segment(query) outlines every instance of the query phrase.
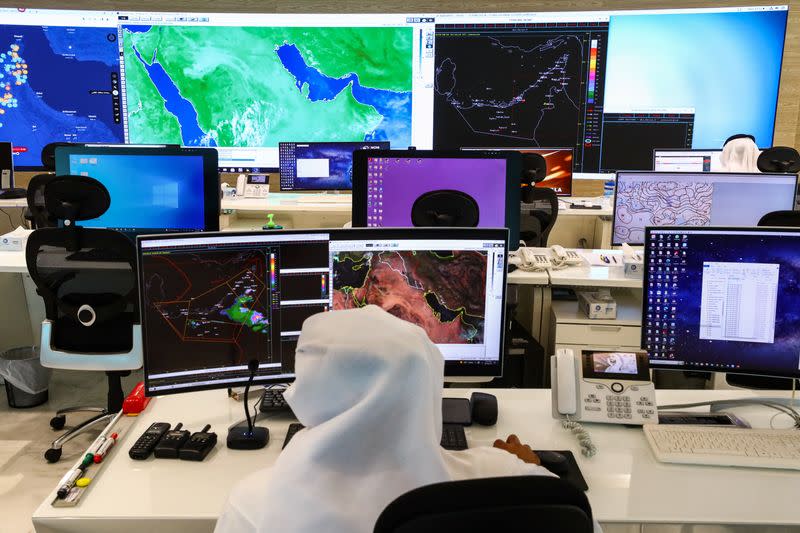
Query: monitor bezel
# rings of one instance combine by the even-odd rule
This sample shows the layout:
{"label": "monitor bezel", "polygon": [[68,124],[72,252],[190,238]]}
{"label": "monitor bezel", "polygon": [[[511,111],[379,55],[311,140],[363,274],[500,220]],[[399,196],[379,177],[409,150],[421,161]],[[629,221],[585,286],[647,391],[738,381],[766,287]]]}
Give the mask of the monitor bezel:
{"label": "monitor bezel", "polygon": [[353,168],[352,223],[353,228],[367,228],[367,173],[369,157],[388,157],[435,159],[506,159],[505,194],[505,224],[509,231],[509,246],[506,250],[515,250],[519,248],[520,205],[521,154],[516,151],[493,151],[489,150],[473,151],[449,150],[361,150],[354,152]]}
{"label": "monitor bezel", "polygon": [[[618,241],[615,237],[616,233],[619,179],[620,175],[634,174],[641,175],[643,174],[655,176],[678,175],[694,175],[706,177],[711,180],[715,177],[734,176],[751,176],[768,179],[773,178],[789,178],[793,175],[795,180],[794,187],[794,191],[792,195],[792,207],[793,209],[798,187],[798,176],[790,173],[754,173],[732,172],[681,172],[639,171],[618,171],[616,174],[611,226],[611,246],[622,246],[623,242]],[[630,242],[625,242],[631,246],[643,246],[645,242],[634,243]],[[684,226],[687,227],[701,227],[714,228],[723,226],[710,226]],[[650,227],[664,228],[669,226],[647,226],[645,230]],[[645,241],[647,234],[645,233]]]}
{"label": "monitor bezel", "polygon": [[[208,231],[219,231],[219,221],[221,205],[220,179],[217,171],[218,159],[217,149],[211,148],[189,147],[181,147],[173,145],[159,146],[115,146],[75,145],[73,146],[60,146],[55,148],[56,175],[62,175],[69,174],[69,156],[74,155],[90,155],[107,156],[122,155],[165,156],[202,157],[203,163],[203,200],[204,218],[203,229],[194,230],[191,234]],[[142,228],[141,230],[127,231],[121,232],[132,237],[146,233],[152,233],[155,228]],[[180,234],[177,230],[173,232],[165,228],[160,233],[172,235]],[[186,229],[179,232],[186,233]]]}
{"label": "monitor bezel", "polygon": [[[739,374],[784,378],[800,378],[800,368],[793,373],[764,372],[757,369],[746,368],[717,370],[712,368],[706,369],[683,365],[659,363],[659,360],[651,359],[649,351],[646,347],[646,328],[644,322],[647,311],[647,289],[649,281],[649,271],[650,257],[649,248],[645,242],[644,251],[644,264],[642,308],[642,324],[640,338],[640,348],[646,352],[651,369],[700,372],[707,372]],[[800,227],[750,226],[737,227],[733,226],[709,226],[705,227],[691,226],[670,226],[654,227],[650,226],[645,229],[645,241],[649,241],[652,231],[681,232],[689,231],[698,232],[712,232],[722,234],[729,232],[766,233],[796,233],[800,239]]]}
{"label": "monitor bezel", "polygon": [[[250,236],[279,235],[327,234],[330,240],[436,239],[495,240],[503,241],[508,251],[508,228],[355,228],[341,229],[319,228],[246,232],[242,231],[230,232],[226,231],[182,233],[150,235],[137,235],[136,242],[137,280],[140,286],[144,286],[144,275],[142,267],[142,242],[158,240],[189,239]],[[500,313],[501,326],[498,350],[498,360],[492,364],[472,364],[455,361],[444,361],[444,379],[453,378],[491,378],[502,377],[505,348],[506,321],[507,281],[508,253],[503,253],[503,266],[502,303]],[[244,386],[246,382],[234,385],[227,383],[210,384],[182,387],[178,389],[149,393],[150,383],[147,370],[148,351],[147,334],[144,317],[144,312],[146,304],[143,291],[139,291],[139,303],[141,312],[143,361],[145,389],[146,396],[152,396],[226,388],[233,386]],[[254,378],[254,385],[265,385],[294,382],[295,377],[273,377],[267,375]]]}
{"label": "monitor bezel", "polygon": [[[296,141],[292,142],[278,142],[279,163],[278,167],[280,192],[308,192],[331,191],[352,191],[353,187],[327,188],[299,188],[285,189],[282,184],[282,171],[283,165],[281,165],[283,154],[282,147],[286,145],[319,145],[326,146],[348,144],[356,145],[353,151],[353,155],[362,146],[366,144],[376,144],[389,145],[384,148],[382,147],[378,150],[386,150],[390,148],[390,141],[379,141],[371,142],[367,141],[361,142],[354,142],[348,141],[334,142],[324,141],[326,142],[306,141]],[[351,166],[351,171],[355,174],[354,166]]]}

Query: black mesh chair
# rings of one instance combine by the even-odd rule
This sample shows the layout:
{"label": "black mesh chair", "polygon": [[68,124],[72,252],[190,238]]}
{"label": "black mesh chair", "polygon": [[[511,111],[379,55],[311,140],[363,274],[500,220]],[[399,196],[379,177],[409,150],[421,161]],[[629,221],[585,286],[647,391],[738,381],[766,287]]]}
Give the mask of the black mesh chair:
{"label": "black mesh chair", "polygon": [[526,246],[537,247],[545,247],[550,233],[554,226],[557,219],[559,210],[557,193],[552,189],[540,187],[528,187],[523,190],[521,207],[520,228],[520,239],[525,242]]}
{"label": "black mesh chair", "polygon": [[[44,186],[45,210],[63,226],[37,229],[29,236],[26,247],[26,260],[29,273],[44,303],[46,318],[42,324],[40,353],[43,366],[61,369],[103,371],[107,374],[109,390],[106,407],[77,407],[59,410],[49,424],[56,430],[64,428],[67,413],[84,411],[96,413],[93,417],[74,427],[55,440],[44,456],[50,463],[60,459],[62,445],[87,429],[107,422],[121,409],[124,396],[121,385],[121,377],[140,367],[142,359],[137,293],[135,248],[131,239],[116,231],[81,227],[74,223],[98,217],[108,209],[110,202],[108,191],[96,179],[80,176],[58,176]],[[85,259],[95,250],[101,250],[113,259]]]}
{"label": "black mesh chair", "polygon": [[[779,378],[738,374],[726,374],[726,382],[730,385],[744,388],[760,390],[792,390],[793,380],[788,378]],[[800,227],[800,211],[776,211],[765,214],[758,222],[758,226],[787,227]],[[797,380],[796,386],[800,389],[800,380]]]}
{"label": "black mesh chair", "polygon": [[584,493],[561,479],[542,476],[520,476],[515,477],[490,478],[438,483],[415,489],[399,497],[387,506],[378,519],[374,529],[374,533],[438,533],[445,531],[464,533],[506,532],[589,533],[593,531],[592,511]]}
{"label": "black mesh chair", "polygon": [[56,178],[55,174],[37,174],[30,179],[27,190],[27,207],[24,212],[24,218],[29,221],[30,229],[35,229],[53,227],[57,227],[58,223],[57,219],[48,213],[45,204],[44,190],[47,184]]}

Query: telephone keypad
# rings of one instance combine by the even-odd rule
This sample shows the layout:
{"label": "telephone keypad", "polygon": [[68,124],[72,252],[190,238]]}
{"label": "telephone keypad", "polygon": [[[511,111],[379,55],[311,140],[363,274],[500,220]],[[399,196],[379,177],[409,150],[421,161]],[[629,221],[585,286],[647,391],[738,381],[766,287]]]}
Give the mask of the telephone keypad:
{"label": "telephone keypad", "polygon": [[606,409],[609,418],[626,419],[632,419],[631,400],[629,396],[606,396]]}

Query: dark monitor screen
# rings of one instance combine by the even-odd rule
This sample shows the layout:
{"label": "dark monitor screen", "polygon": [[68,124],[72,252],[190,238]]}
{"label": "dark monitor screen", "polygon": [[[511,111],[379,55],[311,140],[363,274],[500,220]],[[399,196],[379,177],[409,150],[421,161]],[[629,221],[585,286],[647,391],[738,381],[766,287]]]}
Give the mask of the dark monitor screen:
{"label": "dark monitor screen", "polygon": [[794,209],[797,175],[781,174],[686,173],[647,172],[618,172],[617,176],[612,237],[612,245],[640,245],[644,244],[645,228],[649,226],[711,226],[756,225],[762,216],[773,211]]}
{"label": "dark monitor screen", "polygon": [[214,231],[219,229],[219,183],[216,150],[206,148],[178,148],[68,146],[56,148],[56,174],[61,175],[79,175],[88,176],[101,182],[109,192],[112,201],[109,209],[98,218],[79,222],[81,226],[113,229],[128,233],[147,233],[201,231]]}
{"label": "dark monitor screen", "polygon": [[295,348],[304,320],[315,313],[375,304],[399,317],[421,326],[444,354],[446,376],[497,376],[501,374],[505,302],[507,233],[505,229],[414,228],[410,229],[365,229],[186,234],[138,237],[138,252],[146,392],[151,395],[244,385],[248,378],[247,362],[255,358],[261,363],[254,381],[262,383],[293,381]]}
{"label": "dark monitor screen", "polygon": [[571,196],[572,192],[572,184],[573,172],[572,168],[574,151],[573,148],[520,148],[516,149],[506,148],[490,148],[486,149],[478,148],[462,148],[462,150],[470,151],[477,150],[490,150],[494,151],[513,150],[525,154],[533,153],[541,155],[545,159],[546,165],[546,173],[545,178],[541,181],[536,183],[534,187],[549,188],[555,191],[558,196]]}
{"label": "dark monitor screen", "polygon": [[373,142],[369,143],[349,142],[319,142],[293,143],[285,142],[279,144],[280,186],[281,191],[302,190],[352,190],[353,154],[354,150],[386,150],[390,148],[390,142]]}
{"label": "dark monitor screen", "polygon": [[800,314],[797,303],[800,299],[800,228],[697,228],[666,227],[646,229],[642,347],[648,350],[651,367],[666,369],[712,371],[800,377]]}
{"label": "dark monitor screen", "polygon": [[520,155],[516,151],[498,152],[462,152],[402,150],[375,152],[356,152],[354,159],[353,226],[358,227],[412,227],[412,207],[422,195],[435,191],[457,191],[466,194],[476,202],[479,214],[478,227],[509,227],[511,235],[512,248],[517,248],[519,224]]}

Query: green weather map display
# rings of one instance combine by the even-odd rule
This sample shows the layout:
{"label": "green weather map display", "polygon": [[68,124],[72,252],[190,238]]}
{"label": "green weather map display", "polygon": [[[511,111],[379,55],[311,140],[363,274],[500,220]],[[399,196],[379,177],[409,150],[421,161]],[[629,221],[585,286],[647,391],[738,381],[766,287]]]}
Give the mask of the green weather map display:
{"label": "green weather map display", "polygon": [[316,28],[277,27],[122,26],[129,143],[172,143],[190,146],[255,147],[275,147],[282,141],[388,141],[397,146],[411,145],[412,29],[392,27],[368,28],[340,27]]}

